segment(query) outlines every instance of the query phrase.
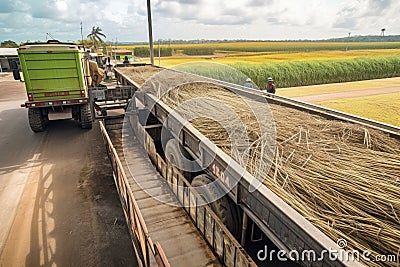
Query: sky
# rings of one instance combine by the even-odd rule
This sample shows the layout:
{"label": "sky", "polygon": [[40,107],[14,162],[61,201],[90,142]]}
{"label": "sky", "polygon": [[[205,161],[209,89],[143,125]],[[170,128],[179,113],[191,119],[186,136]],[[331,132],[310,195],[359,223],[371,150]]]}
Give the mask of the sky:
{"label": "sky", "polygon": [[[381,29],[385,27],[387,35],[400,34],[400,1],[395,0],[239,0],[151,0],[154,40],[163,39],[230,39],[275,40],[320,39],[348,36],[349,31],[353,35],[379,35]],[[0,41],[12,39],[17,42],[32,41],[45,41],[48,33],[62,41],[76,41],[81,39],[80,25],[82,21],[84,38],[89,34],[93,26],[99,26],[107,37],[106,41],[131,42],[148,41],[146,0],[4,0],[0,0]]]}

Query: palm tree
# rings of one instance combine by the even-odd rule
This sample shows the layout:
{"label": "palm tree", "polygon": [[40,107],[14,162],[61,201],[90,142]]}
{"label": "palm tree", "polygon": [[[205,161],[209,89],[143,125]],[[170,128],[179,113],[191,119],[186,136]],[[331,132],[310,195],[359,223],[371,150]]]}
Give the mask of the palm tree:
{"label": "palm tree", "polygon": [[102,37],[106,38],[106,35],[102,33],[102,29],[101,29],[98,27],[93,26],[92,29],[91,33],[88,35],[87,36],[93,43],[95,47],[99,44],[101,44],[105,42],[100,38]]}

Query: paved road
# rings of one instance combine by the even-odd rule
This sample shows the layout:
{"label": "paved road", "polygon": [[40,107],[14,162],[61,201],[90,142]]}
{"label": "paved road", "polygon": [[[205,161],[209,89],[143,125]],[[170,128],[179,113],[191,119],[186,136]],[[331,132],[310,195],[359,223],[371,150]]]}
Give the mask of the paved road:
{"label": "paved road", "polygon": [[0,210],[0,253],[3,248],[16,212],[16,209],[25,186],[28,177],[32,167],[36,163],[37,155],[36,153],[38,145],[42,142],[43,134],[34,135],[26,122],[27,111],[19,106],[24,101],[18,100],[24,98],[24,94],[23,83],[16,82],[11,80],[11,76],[2,74],[0,77],[0,157],[0,202],[2,206]]}
{"label": "paved road", "polygon": [[295,99],[307,102],[316,103],[320,103],[320,102],[333,100],[350,98],[361,97],[386,94],[396,93],[400,92],[400,87],[393,87],[389,88],[380,88],[364,90],[353,91],[345,92],[331,93],[315,95],[304,96],[298,97],[294,97]]}
{"label": "paved road", "polygon": [[34,134],[29,128],[27,120],[27,110],[19,107],[25,98],[23,83],[11,81],[9,76],[0,75],[0,202],[2,206],[0,210],[0,266],[51,266],[55,265],[68,266],[135,266],[136,262],[112,177],[109,164],[97,125],[90,131],[80,129],[77,123],[72,120],[52,121],[48,130],[44,133]]}

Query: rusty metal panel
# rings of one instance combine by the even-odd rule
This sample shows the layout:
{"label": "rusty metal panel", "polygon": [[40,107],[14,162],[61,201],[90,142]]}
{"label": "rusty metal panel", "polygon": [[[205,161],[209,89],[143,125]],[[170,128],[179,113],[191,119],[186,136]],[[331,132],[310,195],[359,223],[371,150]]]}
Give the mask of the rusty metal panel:
{"label": "rusty metal panel", "polygon": [[184,189],[183,184],[180,179],[179,181],[178,179],[177,188],[177,198],[181,205],[184,205],[183,194],[184,196]]}
{"label": "rusty metal panel", "polygon": [[236,252],[236,266],[239,267],[249,267],[250,265],[249,261],[246,255],[243,250],[239,249],[237,249]]}
{"label": "rusty metal panel", "polygon": [[235,266],[236,249],[231,240],[227,238],[224,238],[224,253],[225,251],[224,258],[224,264],[227,266]]}
{"label": "rusty metal panel", "polygon": [[214,241],[214,250],[220,259],[223,259],[224,245],[224,236],[223,231],[219,225],[220,224],[215,224],[214,233],[215,234]]}
{"label": "rusty metal panel", "polygon": [[205,207],[203,206],[198,206],[197,209],[197,226],[201,233],[204,235],[205,231]]}
{"label": "rusty metal panel", "polygon": [[155,146],[153,141],[150,135],[146,132],[145,133],[145,146],[149,156],[153,163],[157,164],[157,154]]}
{"label": "rusty metal panel", "polygon": [[160,166],[161,171],[160,169],[160,171],[162,175],[162,177],[167,177],[167,166],[162,158],[160,156],[159,161],[160,163],[161,161]]}
{"label": "rusty metal panel", "polygon": [[167,167],[166,179],[170,186],[171,186],[170,184],[172,183],[173,169],[172,167],[168,162]]}
{"label": "rusty metal panel", "polygon": [[184,207],[186,212],[188,213],[190,212],[189,193],[189,187],[185,186],[184,188],[183,197],[183,205]]}
{"label": "rusty metal panel", "polygon": [[172,177],[172,181],[171,186],[172,184],[172,190],[176,196],[177,194],[177,190],[178,176],[176,172],[174,172]]}
{"label": "rusty metal panel", "polygon": [[177,197],[179,202],[183,205],[184,205],[184,188],[185,190],[184,184],[184,180],[183,182],[182,177],[179,173],[178,176],[178,180],[179,178],[177,185],[177,194],[178,192]]}
{"label": "rusty metal panel", "polygon": [[199,156],[200,154],[199,147],[200,139],[193,135],[185,128],[184,128],[182,132],[183,135],[182,140],[183,138],[183,143],[182,145],[190,150],[194,155]]}
{"label": "rusty metal panel", "polygon": [[213,246],[214,240],[214,227],[215,221],[207,208],[205,211],[205,230],[204,234],[207,241],[211,246]]}
{"label": "rusty metal panel", "polygon": [[188,188],[189,196],[190,206],[190,210],[189,214],[193,221],[196,222],[197,216],[197,212],[196,214],[197,208],[197,206],[196,195],[195,195],[193,190],[190,189],[192,188]]}
{"label": "rusty metal panel", "polygon": [[161,246],[157,241],[154,245],[154,249],[156,253],[155,252],[155,257],[158,267],[170,267],[170,264],[169,264],[165,254],[161,247]]}

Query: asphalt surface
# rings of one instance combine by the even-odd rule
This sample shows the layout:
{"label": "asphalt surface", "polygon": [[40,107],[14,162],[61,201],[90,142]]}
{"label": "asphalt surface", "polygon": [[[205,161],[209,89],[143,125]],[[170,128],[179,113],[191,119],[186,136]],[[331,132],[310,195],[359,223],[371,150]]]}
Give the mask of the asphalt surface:
{"label": "asphalt surface", "polygon": [[12,80],[12,76],[0,74],[0,201],[1,205],[0,214],[0,266],[137,266],[136,261],[123,214],[113,180],[110,166],[97,123],[92,130],[82,130],[75,120],[62,120],[52,121],[46,132],[35,134],[30,130],[27,119],[27,110],[19,106],[26,100],[24,84]]}

